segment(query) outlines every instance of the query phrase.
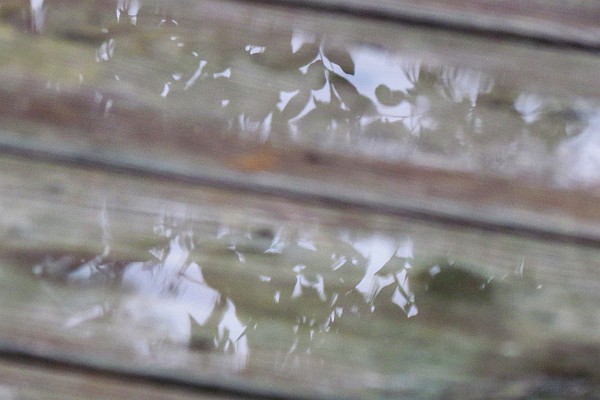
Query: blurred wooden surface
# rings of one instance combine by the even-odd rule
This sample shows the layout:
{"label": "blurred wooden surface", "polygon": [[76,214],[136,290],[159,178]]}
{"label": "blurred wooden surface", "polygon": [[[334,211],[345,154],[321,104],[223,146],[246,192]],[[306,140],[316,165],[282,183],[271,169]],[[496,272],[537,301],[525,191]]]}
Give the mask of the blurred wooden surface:
{"label": "blurred wooden surface", "polygon": [[[118,168],[204,184],[223,185],[342,205],[351,204],[398,214],[440,218],[462,224],[492,225],[511,230],[591,242],[600,239],[596,202],[599,180],[586,181],[578,176],[580,165],[587,156],[578,156],[564,130],[558,142],[552,135],[561,124],[588,124],[588,114],[598,105],[600,58],[575,50],[531,46],[459,33],[447,35],[414,26],[380,24],[375,32],[369,19],[338,18],[326,15],[306,15],[287,10],[265,8],[261,17],[252,6],[232,3],[190,5],[184,2],[171,4],[167,14],[181,23],[161,33],[145,20],[152,4],[140,10],[138,27],[115,25],[117,52],[109,61],[98,63],[90,55],[90,41],[106,45],[109,34],[97,33],[89,39],[89,7],[100,7],[98,30],[115,17],[106,3],[80,3],[80,14],[69,1],[48,4],[43,37],[14,36],[7,31],[0,44],[11,57],[3,58],[3,82],[0,115],[4,132],[0,142],[5,151],[71,162],[89,163],[104,168]],[[386,115],[373,114],[372,104],[351,113],[331,107],[330,116],[307,117],[297,140],[286,134],[288,119],[275,120],[280,92],[310,85],[286,59],[291,50],[275,45],[300,27],[345,51],[376,45],[382,47],[379,62],[400,63],[393,58],[394,53],[423,63],[421,74],[440,68],[439,74],[424,82],[412,101],[431,97],[439,127],[427,136],[387,123],[346,139],[343,126],[361,118],[378,118],[385,122]],[[461,133],[471,117],[464,100],[460,106],[438,95],[448,64],[452,68],[484,71],[494,86],[489,94],[481,94],[475,109],[486,131]],[[209,67],[218,72],[229,66],[232,76],[225,84],[217,79],[199,81],[197,90],[176,89],[176,80],[166,84],[156,77],[197,68],[198,59],[188,56],[194,45],[210,49],[210,39],[225,43],[220,54],[208,59]],[[548,99],[549,114],[530,138],[520,133],[529,127],[514,110],[514,101],[531,94]],[[257,115],[256,125],[271,113],[274,117],[267,134],[226,128],[242,116]],[[252,39],[276,50],[271,61],[248,57],[243,44]],[[203,17],[212,23],[235,26],[235,36],[209,28],[198,38],[194,31]],[[325,140],[315,133],[328,128],[326,117],[343,127]],[[177,35],[187,52],[168,47],[163,34]],[[221,96],[237,99],[233,110],[220,108]],[[352,89],[347,99],[365,103],[365,96]],[[173,87],[166,99],[157,95],[163,86]],[[66,24],[62,19],[66,9],[75,16]],[[398,129],[403,136],[387,136],[386,130]],[[286,28],[275,27],[272,21],[286,21]],[[201,13],[205,8],[216,9],[206,18]],[[143,58],[144,69],[132,67]],[[262,86],[274,72],[273,84]],[[55,82],[56,89],[45,87],[48,80]],[[349,86],[343,74],[334,77]],[[55,46],[52,37],[60,38],[60,46]],[[244,27],[251,18],[252,26]]]}
{"label": "blurred wooden surface", "polygon": [[179,0],[170,2],[49,0],[42,4],[2,0],[0,8],[0,398],[120,398],[127,396],[157,398],[392,398],[437,399],[600,398],[600,206],[599,106],[598,3],[581,1],[527,3],[511,1],[343,2],[228,2]]}
{"label": "blurred wooden surface", "polygon": [[329,0],[322,2],[306,0],[270,0],[269,3],[279,3],[316,9],[323,8],[335,13],[346,12],[352,14],[400,22],[427,25],[433,28],[451,28],[464,31],[474,31],[480,34],[495,35],[506,35],[514,39],[525,38],[541,40],[545,42],[576,47],[583,47],[596,52],[600,47],[600,5],[592,0],[572,0],[568,1],[548,0],[521,1],[517,0],[469,0],[465,1],[449,0],[401,1],[389,0],[363,1],[359,0]]}
{"label": "blurred wooden surface", "polygon": [[[418,398],[463,398],[465,392],[480,397],[499,396],[513,385],[522,396],[545,392],[548,398],[561,398],[575,390],[590,398],[597,395],[600,269],[598,249],[553,241],[525,239],[504,234],[361,211],[351,207],[339,210],[236,191],[183,186],[174,182],[27,161],[21,158],[2,159],[2,269],[0,343],[0,359],[25,350],[28,357],[181,382],[199,389],[212,387],[253,396],[362,398],[370,395]],[[228,322],[225,304],[235,305],[235,321],[245,326],[246,350],[226,351],[216,345],[222,338],[217,327]],[[426,291],[421,283],[437,266],[449,262],[459,275],[439,293]],[[491,285],[483,298],[469,283],[475,278]],[[186,334],[185,321],[192,316],[202,322]],[[405,304],[392,296],[393,287],[402,288]],[[187,278],[198,267],[202,278]],[[204,323],[196,313],[211,315]],[[267,248],[279,248],[278,253],[264,253]],[[309,334],[309,322],[314,320],[314,332]],[[410,284],[399,279],[409,273]],[[322,280],[322,289],[311,285]],[[206,302],[214,295],[217,303]]]}
{"label": "blurred wooden surface", "polygon": [[109,400],[116,399],[122,399],[124,395],[133,398],[178,400],[191,399],[213,399],[218,398],[226,400],[237,397],[222,396],[209,391],[194,390],[182,385],[167,385],[163,382],[132,378],[116,373],[110,373],[95,371],[83,371],[79,368],[56,364],[17,359],[8,361],[3,358],[0,368],[0,397],[7,400],[20,399],[28,400],[41,399],[80,399],[84,398]]}

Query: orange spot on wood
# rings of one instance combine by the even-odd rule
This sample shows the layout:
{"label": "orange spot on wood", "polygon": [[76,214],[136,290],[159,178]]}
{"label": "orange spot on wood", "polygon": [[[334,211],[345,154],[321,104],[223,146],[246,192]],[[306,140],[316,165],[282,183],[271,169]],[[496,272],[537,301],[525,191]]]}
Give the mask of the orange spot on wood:
{"label": "orange spot on wood", "polygon": [[241,155],[232,160],[231,165],[233,168],[249,172],[266,171],[271,170],[275,167],[279,160],[279,156],[271,150],[264,149],[255,152]]}

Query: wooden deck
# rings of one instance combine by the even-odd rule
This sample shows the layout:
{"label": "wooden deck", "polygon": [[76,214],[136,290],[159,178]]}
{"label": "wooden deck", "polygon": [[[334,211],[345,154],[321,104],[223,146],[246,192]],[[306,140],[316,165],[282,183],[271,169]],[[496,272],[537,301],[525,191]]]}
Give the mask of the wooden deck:
{"label": "wooden deck", "polygon": [[423,399],[600,398],[600,79],[600,4],[586,1],[401,1],[169,1],[47,0],[40,5],[16,0],[0,0],[0,369],[0,399],[112,398]]}

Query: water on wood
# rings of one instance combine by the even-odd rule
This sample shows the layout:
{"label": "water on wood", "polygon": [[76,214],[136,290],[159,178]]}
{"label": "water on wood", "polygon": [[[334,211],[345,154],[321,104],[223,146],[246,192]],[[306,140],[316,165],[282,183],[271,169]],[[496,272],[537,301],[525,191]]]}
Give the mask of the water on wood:
{"label": "water on wood", "polygon": [[[84,2],[56,1],[26,3],[4,0],[0,9],[2,20],[2,119],[5,142],[33,138],[47,143],[54,134],[64,139],[68,150],[106,151],[129,150],[132,158],[140,140],[148,142],[173,130],[174,141],[200,141],[198,131],[212,130],[217,137],[226,134],[279,146],[301,145],[343,154],[371,156],[380,160],[405,160],[422,165],[512,177],[561,186],[597,186],[598,180],[597,134],[600,124],[598,114],[597,58],[583,52],[569,52],[440,33],[384,25],[373,33],[369,24],[270,9],[250,8],[241,4],[218,4],[219,11],[208,11],[217,4],[178,1],[168,5],[137,0]],[[268,170],[279,160],[262,153],[230,160],[230,167],[245,170]],[[189,163],[190,155],[181,150],[181,162],[172,153],[179,143],[172,143],[170,149],[144,149],[160,163]],[[92,139],[80,132],[96,132]]]}
{"label": "water on wood", "polygon": [[[3,323],[0,332],[3,356],[23,354],[52,362],[124,373],[251,394],[299,397],[462,398],[470,393],[477,397],[521,398],[527,396],[558,398],[575,393],[588,398],[598,393],[598,250],[536,241],[468,229],[456,229],[404,219],[295,205],[270,197],[245,198],[240,194],[200,188],[180,189],[178,185],[30,163],[22,160],[2,159],[4,189],[2,201],[3,223],[1,312]],[[93,180],[98,187],[81,189]]]}
{"label": "water on wood", "polygon": [[[0,244],[0,357],[19,354],[90,369],[253,395],[300,398],[594,398],[600,396],[599,253],[598,249],[380,214],[353,207],[327,208],[317,202],[294,202],[269,195],[169,182],[162,176],[132,176],[122,165],[144,170],[221,175],[222,168],[268,183],[282,156],[299,148],[306,164],[328,164],[340,156],[414,165],[529,182],[540,187],[596,190],[600,177],[598,85],[587,78],[600,61],[588,54],[497,41],[382,24],[376,29],[362,21],[223,2],[81,1],[0,1],[0,143],[1,149]],[[18,394],[26,388],[0,377],[0,389]]]}

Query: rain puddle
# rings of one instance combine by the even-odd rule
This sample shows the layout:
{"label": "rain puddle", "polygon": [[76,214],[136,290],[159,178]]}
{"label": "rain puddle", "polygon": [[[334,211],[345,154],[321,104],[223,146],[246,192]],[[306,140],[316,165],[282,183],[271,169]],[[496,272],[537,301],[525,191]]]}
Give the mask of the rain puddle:
{"label": "rain puddle", "polygon": [[[567,243],[555,243],[353,209],[328,209],[318,202],[298,204],[271,197],[128,176],[118,163],[127,160],[139,167],[220,175],[224,165],[210,163],[211,156],[229,151],[222,143],[268,144],[277,149],[306,149],[305,162],[317,164],[333,154],[519,179],[559,188],[595,187],[600,179],[600,98],[578,90],[577,72],[563,85],[539,71],[518,72],[527,67],[522,54],[515,53],[517,68],[472,56],[446,63],[444,46],[416,28],[382,26],[382,43],[358,21],[319,16],[332,24],[316,28],[309,15],[224,2],[98,1],[0,1],[0,148],[33,150],[51,160],[102,160],[104,171],[75,163],[63,165],[0,156],[2,250],[0,254],[0,349],[23,349],[33,355],[119,371],[137,372],[253,394],[351,398],[457,398],[524,398],[598,395],[599,376],[598,249]],[[270,172],[278,161],[269,151],[247,154],[225,162],[227,168],[249,172]],[[531,46],[532,58],[548,60],[548,76],[560,76],[561,55]],[[593,65],[584,53],[570,59]],[[270,183],[274,175],[258,175]]]}
{"label": "rain puddle", "polygon": [[[2,253],[2,314],[8,323],[0,332],[5,348],[25,348],[37,354],[81,364],[141,373],[248,393],[345,397],[371,396],[425,398],[460,398],[467,392],[495,395],[505,390],[507,382],[525,396],[543,392],[558,397],[575,390],[592,393],[598,382],[598,342],[597,281],[589,278],[597,269],[598,251],[524,240],[497,234],[434,226],[397,218],[357,217],[355,227],[341,222],[337,213],[322,214],[316,209],[287,205],[290,215],[277,217],[267,210],[282,207],[268,199],[260,199],[261,207],[249,205],[232,214],[229,209],[161,202],[162,211],[134,213],[109,200],[100,209],[54,208],[30,212],[30,221],[48,219],[28,232],[9,238]],[[66,228],[99,238],[99,242],[78,244],[79,237],[55,239],[49,237],[62,229],[51,223],[53,219],[71,218]],[[28,236],[35,235],[34,242],[24,242]],[[228,204],[227,195],[222,193],[223,205]]]}
{"label": "rain puddle", "polygon": [[[175,142],[156,151],[145,139],[175,131],[182,141],[206,131],[285,147],[304,146],[330,152],[508,177],[516,177],[553,186],[570,187],[597,185],[600,162],[598,136],[600,125],[598,96],[581,95],[561,68],[567,60],[581,60],[581,69],[592,67],[585,54],[563,55],[531,47],[531,59],[550,57],[545,71],[527,71],[528,61],[515,49],[515,66],[499,70],[493,60],[483,63],[473,54],[465,54],[463,61],[431,55],[445,50],[413,29],[398,27],[396,34],[409,42],[414,35],[415,46],[399,49],[390,44],[391,27],[382,26],[381,45],[373,34],[353,35],[343,40],[334,28],[301,28],[310,17],[297,16],[297,22],[284,12],[266,8],[264,17],[240,4],[142,2],[138,0],[106,2],[76,2],[32,1],[30,6],[5,0],[1,4],[3,53],[13,55],[2,60],[3,92],[18,99],[17,104],[7,104],[2,130],[29,135],[39,131],[43,141],[50,131],[60,128],[75,150],[86,144],[76,131],[101,132],[100,144],[122,151],[134,139],[141,140],[150,148],[141,154],[132,147],[124,155],[138,154],[157,163],[178,164],[168,150]],[[266,155],[242,160],[235,165],[245,170],[271,170],[275,161]],[[188,154],[179,164],[199,162]],[[455,59],[466,51],[457,47]],[[205,13],[201,7],[220,9]],[[488,46],[503,48],[492,40]],[[346,29],[343,18],[337,28]]]}

